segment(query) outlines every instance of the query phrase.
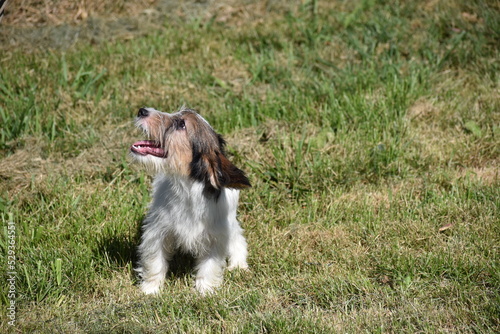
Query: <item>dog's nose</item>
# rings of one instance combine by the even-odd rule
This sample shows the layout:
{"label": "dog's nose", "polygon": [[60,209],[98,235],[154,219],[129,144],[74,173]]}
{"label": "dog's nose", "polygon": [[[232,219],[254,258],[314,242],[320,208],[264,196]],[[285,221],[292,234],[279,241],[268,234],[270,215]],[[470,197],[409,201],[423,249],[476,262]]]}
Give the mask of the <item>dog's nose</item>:
{"label": "dog's nose", "polygon": [[145,108],[140,108],[138,112],[138,115],[136,116],[143,118],[148,116],[149,115],[149,111]]}

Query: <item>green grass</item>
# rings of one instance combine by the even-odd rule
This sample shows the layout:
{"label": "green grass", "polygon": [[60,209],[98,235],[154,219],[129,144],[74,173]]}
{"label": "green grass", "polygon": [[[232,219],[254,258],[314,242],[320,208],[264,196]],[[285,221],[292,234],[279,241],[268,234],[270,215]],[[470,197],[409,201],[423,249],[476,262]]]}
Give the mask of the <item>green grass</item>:
{"label": "green grass", "polygon": [[[500,8],[492,1],[425,2],[355,1],[258,2],[205,9],[215,15],[175,16],[160,12],[154,26],[146,16],[132,29],[126,18],[102,20],[134,34],[100,35],[88,25],[52,27],[59,31],[81,29],[81,39],[69,45],[44,39],[28,44],[2,44],[0,64],[0,214],[4,228],[0,241],[3,255],[8,249],[7,225],[11,216],[16,226],[16,327],[7,325],[8,286],[0,285],[2,331],[34,332],[113,333],[186,332],[190,333],[403,332],[496,332],[500,330],[500,194],[499,169],[500,143],[499,54]],[[193,291],[190,267],[182,264],[182,257],[158,298],[140,295],[133,270],[140,227],[149,199],[150,178],[128,160],[128,145],[141,136],[132,123],[137,108],[148,105],[169,112],[184,104],[198,109],[227,140],[233,161],[247,172],[254,187],[242,193],[239,215],[248,240],[250,272],[226,273],[224,283],[217,294],[202,298]],[[24,29],[5,27],[21,41],[48,27]],[[7,259],[0,263],[2,279],[7,280]],[[240,8],[227,17],[224,8]]]}

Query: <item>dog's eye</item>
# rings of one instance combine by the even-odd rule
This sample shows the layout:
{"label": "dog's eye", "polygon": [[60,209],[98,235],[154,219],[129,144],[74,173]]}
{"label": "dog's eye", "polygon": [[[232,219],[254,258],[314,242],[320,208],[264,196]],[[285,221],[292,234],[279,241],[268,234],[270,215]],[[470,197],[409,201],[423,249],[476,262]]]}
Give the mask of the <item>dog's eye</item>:
{"label": "dog's eye", "polygon": [[177,129],[180,130],[184,130],[186,128],[185,121],[181,119],[181,120],[178,121],[177,125]]}

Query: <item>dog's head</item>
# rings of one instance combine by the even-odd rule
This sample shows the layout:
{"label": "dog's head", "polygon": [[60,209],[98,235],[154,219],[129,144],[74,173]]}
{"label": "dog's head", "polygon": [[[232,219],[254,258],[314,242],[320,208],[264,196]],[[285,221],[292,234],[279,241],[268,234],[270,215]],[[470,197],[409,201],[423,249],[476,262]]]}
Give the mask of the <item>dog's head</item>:
{"label": "dog's head", "polygon": [[204,183],[210,192],[219,193],[223,187],[240,189],[250,187],[249,181],[243,172],[232,164],[227,158],[225,152],[225,142],[221,136],[214,131],[207,121],[193,110],[184,107],[178,112],[170,114],[158,111],[152,108],[140,108],[136,120],[136,125],[147,134],[148,140],[138,141],[131,146],[130,151],[136,159],[157,172],[187,177]]}

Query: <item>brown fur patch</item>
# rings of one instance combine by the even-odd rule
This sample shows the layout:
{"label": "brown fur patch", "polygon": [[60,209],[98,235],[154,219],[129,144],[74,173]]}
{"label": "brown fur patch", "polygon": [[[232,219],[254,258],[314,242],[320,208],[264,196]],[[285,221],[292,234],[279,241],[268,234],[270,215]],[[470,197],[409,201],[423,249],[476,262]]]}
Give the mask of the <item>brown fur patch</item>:
{"label": "brown fur patch", "polygon": [[239,169],[234,165],[222,154],[220,154],[221,168],[223,176],[226,181],[224,185],[229,188],[242,189],[247,188],[251,186],[249,181],[242,170]]}
{"label": "brown fur patch", "polygon": [[185,135],[183,136],[179,134],[175,134],[171,136],[168,136],[165,142],[165,148],[167,151],[167,161],[171,167],[173,169],[183,176],[189,176],[190,172],[189,165],[193,158],[191,145],[189,141]]}
{"label": "brown fur patch", "polygon": [[225,141],[220,135],[216,133],[208,123],[193,110],[183,108],[178,113],[170,114],[158,112],[154,112],[138,120],[138,125],[143,126],[151,139],[159,142],[165,152],[164,162],[166,173],[171,172],[190,177],[205,184],[208,193],[218,196],[223,187],[242,189],[250,187],[250,183],[243,171],[239,169],[229,161],[225,154]]}

